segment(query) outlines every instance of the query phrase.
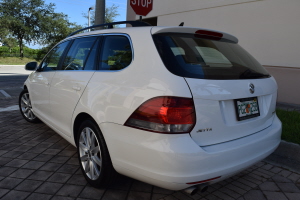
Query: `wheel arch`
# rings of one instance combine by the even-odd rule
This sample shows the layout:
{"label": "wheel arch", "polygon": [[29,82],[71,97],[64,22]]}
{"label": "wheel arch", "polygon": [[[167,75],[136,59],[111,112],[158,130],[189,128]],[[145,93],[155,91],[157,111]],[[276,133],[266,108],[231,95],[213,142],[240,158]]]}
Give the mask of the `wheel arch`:
{"label": "wheel arch", "polygon": [[[77,131],[79,128],[82,122],[87,119],[91,119],[94,123],[98,125],[91,115],[90,115],[86,113],[79,113],[76,117],[73,124],[73,138],[74,136],[75,145],[77,145],[77,133],[78,135]],[[100,130],[101,131],[100,127],[98,126]]]}

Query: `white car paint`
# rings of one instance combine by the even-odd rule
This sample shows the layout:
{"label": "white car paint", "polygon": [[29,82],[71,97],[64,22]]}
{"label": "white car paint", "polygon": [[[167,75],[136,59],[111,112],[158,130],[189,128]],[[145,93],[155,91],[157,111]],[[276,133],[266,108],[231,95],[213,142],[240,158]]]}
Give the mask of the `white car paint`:
{"label": "white car paint", "polygon": [[[205,146],[237,139],[256,133],[272,125],[275,115],[277,91],[277,85],[274,78],[251,80],[201,80],[186,78],[187,82],[191,89],[193,95],[196,108],[197,122],[194,129],[190,134],[197,144],[201,146]],[[248,97],[258,97],[260,116],[244,121],[236,121],[236,113],[234,105],[234,99],[246,98]],[[250,82],[257,86],[256,87],[255,93],[251,94],[248,89]],[[199,132],[199,130],[208,129],[208,128],[213,130]]]}
{"label": "white car paint", "polygon": [[[180,190],[194,185],[190,183],[221,177],[209,182],[210,184],[224,179],[250,166],[263,159],[275,150],[280,142],[281,124],[275,113],[277,86],[273,78],[250,80],[212,80],[185,78],[170,73],[164,65],[153,41],[152,34],[160,32],[193,32],[200,29],[152,27],[148,28],[135,28],[115,29],[86,33],[70,37],[69,39],[91,35],[110,34],[126,34],[131,40],[134,55],[132,63],[125,69],[118,71],[76,71],[34,72],[30,75],[25,84],[29,91],[32,99],[34,114],[74,145],[74,123],[78,114],[85,113],[91,116],[97,123],[104,136],[111,158],[113,165],[117,172],[154,185],[173,190]],[[197,122],[191,133],[177,134],[161,134],[124,126],[124,124],[133,112],[143,103],[156,96],[171,96],[193,98],[196,109]],[[236,121],[233,100],[253,96],[258,97],[261,112],[261,116],[244,121]],[[255,94],[250,94],[248,88],[250,82],[257,86]],[[225,37],[237,41],[235,37],[224,33]],[[200,133],[199,129],[213,129],[210,131]]]}
{"label": "white car paint", "polygon": [[[69,137],[73,137],[72,130],[72,118],[74,110],[78,102],[90,79],[95,72],[93,71],[76,71],[70,70],[72,71],[62,71],[55,74],[51,83],[50,90],[50,111],[48,114],[48,120],[51,125],[57,127],[57,129]],[[60,103],[64,101],[66,103]]]}
{"label": "white car paint", "polygon": [[49,96],[50,86],[52,79],[56,72],[49,71],[47,72],[34,72],[30,74],[25,84],[28,88],[30,92],[31,97],[31,101],[34,109],[34,113],[40,117],[38,118],[44,119],[48,118],[47,113],[50,113],[50,104],[49,100],[50,100]]}

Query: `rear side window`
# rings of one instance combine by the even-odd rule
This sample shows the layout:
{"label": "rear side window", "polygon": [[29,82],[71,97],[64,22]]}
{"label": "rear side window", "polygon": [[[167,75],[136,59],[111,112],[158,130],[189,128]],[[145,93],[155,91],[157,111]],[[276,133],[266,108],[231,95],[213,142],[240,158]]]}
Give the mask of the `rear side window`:
{"label": "rear side window", "polygon": [[154,35],[153,38],[158,51],[165,65],[169,71],[176,75],[189,78],[210,79],[218,79],[222,80],[231,79],[247,79],[266,78],[271,76],[268,73],[253,57],[237,44],[231,43],[227,41],[220,41],[201,38],[198,35],[190,34],[165,33]]}
{"label": "rear side window", "polygon": [[[91,52],[93,46],[97,38],[98,37],[86,37],[84,38],[80,38],[75,40],[72,45],[65,58],[62,66],[62,70],[82,70],[86,67],[87,59],[89,56]],[[94,67],[92,66],[87,66],[87,68],[91,69]],[[89,65],[93,64],[94,63],[89,63]]]}
{"label": "rear side window", "polygon": [[126,36],[116,35],[107,35],[109,36],[104,36],[104,38],[102,46],[101,57],[100,66],[100,70],[119,70],[123,69],[129,65],[131,65],[130,64],[132,60],[132,52],[131,45],[129,40]]}

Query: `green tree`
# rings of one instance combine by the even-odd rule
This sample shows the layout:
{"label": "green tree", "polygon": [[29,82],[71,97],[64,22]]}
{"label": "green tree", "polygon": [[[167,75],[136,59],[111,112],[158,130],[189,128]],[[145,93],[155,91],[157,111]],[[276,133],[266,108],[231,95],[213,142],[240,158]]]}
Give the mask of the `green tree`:
{"label": "green tree", "polygon": [[5,38],[2,40],[4,45],[8,47],[9,49],[9,53],[11,53],[12,49],[13,48],[17,46],[18,46],[18,41],[14,38],[10,37],[6,37],[8,38]]}
{"label": "green tree", "polygon": [[20,50],[20,56],[23,57],[24,42],[38,44],[42,45],[51,44],[63,38],[71,32],[78,27],[75,23],[71,23],[67,20],[67,16],[62,13],[55,13],[55,4],[51,3],[47,4],[42,0],[0,0],[0,20],[2,28],[6,28],[11,36],[17,39]]}
{"label": "green tree", "polygon": [[65,38],[71,33],[77,30],[82,29],[82,26],[75,24],[77,23],[72,23],[68,21],[68,16],[62,13],[52,13],[47,16],[43,18],[45,19],[41,22],[41,26],[44,31],[43,34],[42,38],[40,39],[39,44],[49,46],[47,47],[51,47],[53,46],[60,41]]}
{"label": "green tree", "polygon": [[[0,26],[0,40],[3,44],[3,41],[7,36],[9,33],[7,29],[3,26]],[[0,24],[2,25],[3,23],[3,21],[0,17]]]}
{"label": "green tree", "polygon": [[[120,15],[118,12],[118,10],[119,6],[114,4],[113,3],[111,7],[106,7],[105,12],[105,22],[108,23],[114,22],[116,17]],[[95,11],[93,10],[91,11],[90,12],[90,19],[91,25],[94,25],[95,23]],[[84,18],[88,19],[88,14],[84,13],[82,13],[82,14]],[[88,24],[87,22],[86,25]]]}

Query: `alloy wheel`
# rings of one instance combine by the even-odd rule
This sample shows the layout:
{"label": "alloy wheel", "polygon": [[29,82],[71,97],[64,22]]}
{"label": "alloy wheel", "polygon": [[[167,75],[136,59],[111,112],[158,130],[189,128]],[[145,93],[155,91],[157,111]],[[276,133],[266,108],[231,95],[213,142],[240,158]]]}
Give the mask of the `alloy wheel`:
{"label": "alloy wheel", "polygon": [[35,120],[36,118],[36,117],[33,112],[32,109],[31,101],[29,95],[29,93],[24,93],[21,98],[21,110],[24,116],[29,120]]}
{"label": "alloy wheel", "polygon": [[79,143],[79,151],[80,161],[84,171],[88,178],[92,180],[97,180],[99,177],[101,173],[102,163],[101,151],[99,143],[94,131],[91,128],[87,127],[85,128],[84,128],[80,134]]}

